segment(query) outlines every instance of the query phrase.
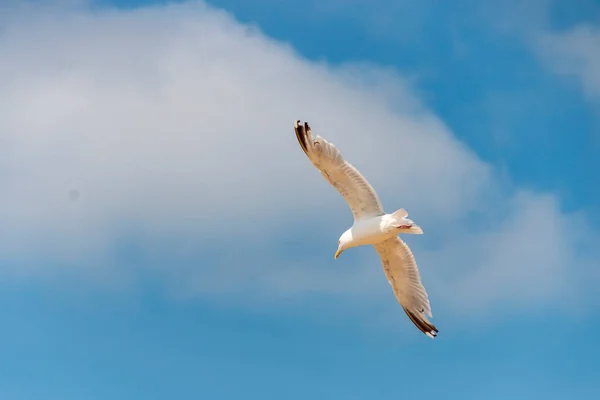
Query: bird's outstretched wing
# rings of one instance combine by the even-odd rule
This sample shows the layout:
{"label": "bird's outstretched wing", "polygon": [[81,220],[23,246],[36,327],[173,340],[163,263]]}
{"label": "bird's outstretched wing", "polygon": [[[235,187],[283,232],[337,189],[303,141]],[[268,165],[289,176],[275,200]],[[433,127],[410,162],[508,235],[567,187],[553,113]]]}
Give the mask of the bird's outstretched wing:
{"label": "bird's outstretched wing", "polygon": [[397,235],[374,246],[381,259],[384,271],[398,301],[410,319],[423,333],[432,338],[437,336],[438,331],[434,325],[430,323],[427,316],[432,317],[429,299],[426,291],[422,283],[415,259],[409,247]]}
{"label": "bird's outstretched wing", "polygon": [[385,214],[377,194],[369,183],[356,168],[346,161],[334,145],[319,136],[313,137],[309,126],[306,122],[302,125],[299,121],[295,121],[294,126],[298,141],[311,162],[321,173],[330,184],[337,189],[349,206],[355,219],[372,217]]}

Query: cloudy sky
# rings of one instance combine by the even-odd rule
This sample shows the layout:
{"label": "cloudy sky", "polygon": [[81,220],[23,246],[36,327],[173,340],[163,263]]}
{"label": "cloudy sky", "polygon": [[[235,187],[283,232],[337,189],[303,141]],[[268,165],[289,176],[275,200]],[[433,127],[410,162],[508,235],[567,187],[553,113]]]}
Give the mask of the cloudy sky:
{"label": "cloudy sky", "polygon": [[[594,331],[600,327],[600,270],[600,6],[591,0],[473,1],[259,0],[165,1],[0,1],[0,358],[0,399],[237,399],[376,398],[507,399],[594,397],[600,390],[596,361],[600,354]],[[438,338],[432,341],[414,327],[395,300],[373,248],[354,248],[333,260],[339,235],[352,224],[352,215],[339,194],[324,181],[299,148],[293,130],[294,119],[308,120],[314,131],[332,141],[375,186],[388,212],[404,206],[426,234],[405,238],[413,250],[430,297]]]}

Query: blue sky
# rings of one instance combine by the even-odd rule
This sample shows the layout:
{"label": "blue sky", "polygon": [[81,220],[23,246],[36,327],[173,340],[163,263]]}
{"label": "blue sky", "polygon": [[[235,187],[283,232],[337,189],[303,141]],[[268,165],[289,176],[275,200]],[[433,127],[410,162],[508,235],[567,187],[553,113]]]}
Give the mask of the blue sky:
{"label": "blue sky", "polygon": [[[0,397],[4,399],[290,398],[397,398],[427,395],[447,399],[560,398],[597,395],[600,390],[595,362],[600,354],[593,332],[600,327],[599,303],[596,297],[600,235],[600,194],[595,173],[600,167],[600,6],[591,1],[478,2],[463,0],[442,5],[433,1],[254,1],[225,0],[208,2],[42,2],[5,4],[0,21],[0,96],[0,186],[5,194],[0,202],[0,358]],[[351,223],[351,214],[337,193],[323,181],[296,145],[292,120],[308,120],[316,132],[331,140],[374,184],[386,209],[405,207],[426,234],[406,239],[415,253],[440,334],[433,342],[417,331],[395,301],[372,248],[354,248],[333,261],[337,238]]]}

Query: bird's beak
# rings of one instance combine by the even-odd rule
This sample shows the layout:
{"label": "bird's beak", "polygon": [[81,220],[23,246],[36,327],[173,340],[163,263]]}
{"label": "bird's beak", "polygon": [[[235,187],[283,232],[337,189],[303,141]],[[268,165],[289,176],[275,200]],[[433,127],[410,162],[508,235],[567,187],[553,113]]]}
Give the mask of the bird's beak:
{"label": "bird's beak", "polygon": [[336,252],[334,256],[334,259],[337,259],[342,252],[344,250],[341,247],[341,245]]}

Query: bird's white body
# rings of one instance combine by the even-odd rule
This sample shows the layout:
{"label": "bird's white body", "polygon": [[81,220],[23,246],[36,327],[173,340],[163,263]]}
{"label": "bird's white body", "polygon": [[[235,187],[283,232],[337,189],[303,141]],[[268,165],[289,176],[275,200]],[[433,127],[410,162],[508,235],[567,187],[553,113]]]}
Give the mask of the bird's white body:
{"label": "bird's white body", "polygon": [[340,193],[349,206],[354,217],[354,224],[339,237],[335,259],[346,249],[363,245],[373,245],[380,257],[385,274],[392,288],[396,298],[410,319],[423,333],[432,338],[437,335],[438,329],[426,318],[432,316],[428,296],[422,284],[415,259],[408,246],[397,235],[401,233],[412,234],[423,234],[421,228],[408,218],[406,210],[400,209],[390,214],[385,213],[376,192],[362,174],[353,166],[345,160],[333,144],[319,136],[313,137],[307,123],[300,125],[298,120],[294,125],[298,142],[312,163],[329,183]]}
{"label": "bird's white body", "polygon": [[347,247],[354,247],[362,245],[369,245],[376,244],[398,234],[399,229],[393,225],[393,217],[389,214],[384,214],[384,215],[371,218],[358,220],[354,222],[353,226],[347,230]]}
{"label": "bird's white body", "polygon": [[375,245],[393,237],[401,233],[414,234],[422,233],[421,229],[411,220],[406,218],[407,214],[402,208],[393,214],[386,214],[369,218],[356,219],[351,228],[342,234],[339,242],[345,242],[344,249],[364,245]]}

